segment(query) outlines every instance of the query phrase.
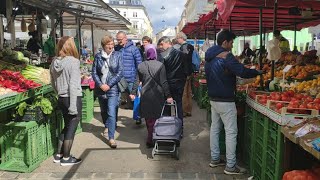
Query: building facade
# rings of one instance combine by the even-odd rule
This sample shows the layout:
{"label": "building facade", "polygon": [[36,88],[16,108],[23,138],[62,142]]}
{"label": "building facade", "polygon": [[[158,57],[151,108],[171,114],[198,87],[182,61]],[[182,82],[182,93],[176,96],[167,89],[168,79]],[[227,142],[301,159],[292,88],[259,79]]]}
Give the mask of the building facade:
{"label": "building facade", "polygon": [[169,27],[165,28],[156,34],[156,41],[158,41],[161,37],[166,36],[170,38],[171,39],[175,38],[176,34],[176,27]]}
{"label": "building facade", "polygon": [[133,40],[136,41],[141,41],[142,36],[147,36],[152,37],[153,33],[153,28],[149,17],[145,7],[143,5],[141,1],[142,0],[104,0],[104,2],[108,3],[111,7],[124,17],[126,18],[131,22],[131,26],[129,31],[128,32],[128,37]]}

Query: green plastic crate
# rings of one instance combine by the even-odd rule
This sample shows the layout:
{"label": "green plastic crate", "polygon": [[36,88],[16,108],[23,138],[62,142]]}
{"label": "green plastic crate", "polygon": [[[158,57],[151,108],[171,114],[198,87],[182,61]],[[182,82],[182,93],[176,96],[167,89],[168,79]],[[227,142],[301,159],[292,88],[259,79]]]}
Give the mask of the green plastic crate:
{"label": "green plastic crate", "polygon": [[88,87],[84,87],[83,89],[82,106],[82,122],[89,123],[92,121],[94,114],[93,116],[94,106],[94,95],[93,90],[89,89]]}
{"label": "green plastic crate", "polygon": [[58,128],[56,112],[54,112],[49,116],[47,117],[46,130],[47,148],[47,153],[48,157],[52,156],[56,151],[57,150],[58,138]]}
{"label": "green plastic crate", "polygon": [[0,124],[0,131],[1,135],[0,137],[1,159],[0,168],[1,170],[23,172],[31,172],[39,166],[47,157],[47,150],[46,135],[45,131],[46,129],[44,124],[39,124],[33,120],[29,122],[12,122],[5,124]]}

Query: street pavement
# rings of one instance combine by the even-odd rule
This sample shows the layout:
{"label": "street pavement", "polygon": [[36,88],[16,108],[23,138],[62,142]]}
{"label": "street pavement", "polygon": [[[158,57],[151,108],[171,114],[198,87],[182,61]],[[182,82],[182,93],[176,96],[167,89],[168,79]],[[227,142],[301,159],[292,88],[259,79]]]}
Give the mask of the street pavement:
{"label": "street pavement", "polygon": [[144,121],[141,125],[136,125],[134,120],[132,120],[132,110],[128,110],[120,109],[118,126],[116,135],[117,149],[112,149],[106,144],[106,140],[101,134],[104,128],[101,122],[100,108],[95,108],[94,118],[92,122],[83,124],[83,133],[76,135],[72,151],[73,156],[82,158],[83,162],[77,165],[64,167],[54,163],[52,157],[43,162],[36,170],[31,173],[21,173],[0,171],[0,179],[131,179],[190,179],[219,180],[248,179],[248,175],[232,176],[223,174],[224,167],[210,168],[208,165],[210,161],[209,134],[209,128],[206,119],[206,111],[198,108],[194,101],[193,106],[192,117],[185,118],[184,123],[184,137],[181,142],[180,150],[180,160],[175,159],[170,156],[161,155],[157,156],[153,159],[151,155],[152,149],[147,149],[145,144],[147,131]]}

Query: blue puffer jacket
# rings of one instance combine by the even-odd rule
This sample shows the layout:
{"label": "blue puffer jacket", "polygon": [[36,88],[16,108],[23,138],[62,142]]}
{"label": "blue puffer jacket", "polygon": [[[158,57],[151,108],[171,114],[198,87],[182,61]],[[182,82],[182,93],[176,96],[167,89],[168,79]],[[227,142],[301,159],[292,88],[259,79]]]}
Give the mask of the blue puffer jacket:
{"label": "blue puffer jacket", "polygon": [[123,76],[123,69],[121,53],[119,52],[113,51],[109,60],[109,74],[107,80],[106,79],[107,84],[110,88],[110,90],[106,92],[106,93],[102,91],[100,87],[102,85],[101,76],[102,78],[102,73],[101,71],[103,66],[105,66],[105,61],[106,59],[102,56],[101,52],[97,53],[95,56],[94,62],[92,68],[92,76],[95,82],[95,87],[96,85],[95,91],[96,95],[100,96],[105,95],[109,97],[115,96],[119,95],[118,85],[117,85]]}
{"label": "blue puffer jacket", "polygon": [[247,68],[237,60],[235,58],[230,52],[225,59],[220,57],[216,57],[221,53],[227,51],[220,46],[213,46],[208,49],[205,55],[205,61],[206,59],[205,68],[206,77],[207,81],[208,93],[210,100],[214,101],[223,102],[235,102],[236,79],[236,75],[243,78],[251,78],[256,76],[260,74],[260,72],[254,69]]}
{"label": "blue puffer jacket", "polygon": [[129,40],[128,40],[127,44],[119,51],[122,53],[123,69],[123,75],[128,82],[131,83],[135,82],[136,75],[138,67],[138,65],[142,62],[142,58],[139,50],[135,45],[134,47],[133,41]]}

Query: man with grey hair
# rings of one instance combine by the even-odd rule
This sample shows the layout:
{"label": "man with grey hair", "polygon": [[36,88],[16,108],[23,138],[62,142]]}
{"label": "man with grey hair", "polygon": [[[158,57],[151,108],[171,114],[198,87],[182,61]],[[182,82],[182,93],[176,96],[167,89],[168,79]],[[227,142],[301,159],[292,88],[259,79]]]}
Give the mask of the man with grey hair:
{"label": "man with grey hair", "polygon": [[185,85],[184,89],[183,100],[183,115],[186,116],[191,116],[192,108],[192,99],[191,80],[191,76],[193,72],[192,61],[192,57],[194,49],[194,47],[186,42],[187,38],[187,37],[183,32],[179,32],[176,37],[177,42],[181,45],[180,47],[180,51],[181,51],[185,54],[183,60],[185,72],[187,76]]}
{"label": "man with grey hair", "polygon": [[[116,36],[116,40],[118,41],[118,45],[122,46],[122,49],[120,49],[121,54],[122,52],[123,71],[123,75],[126,80],[127,80],[129,93],[131,94],[133,87],[134,81],[135,83],[137,73],[138,65],[142,62],[142,58],[141,54],[139,50],[134,44],[132,40],[128,40],[126,33],[122,31],[119,31]],[[132,108],[132,104],[131,100],[128,95],[127,100],[127,108]],[[141,123],[140,119],[139,121],[138,119],[137,124],[141,124]]]}
{"label": "man with grey hair", "polygon": [[173,48],[170,38],[169,38],[165,36],[161,38],[160,38],[158,42],[159,49],[163,49],[163,52],[161,52],[161,55],[163,59],[163,62],[165,66],[167,75],[167,79],[172,97],[176,102],[177,103],[178,117],[183,121],[183,120],[182,97],[183,93],[186,76],[184,70],[184,68],[182,60],[183,56],[184,56],[182,52]]}

